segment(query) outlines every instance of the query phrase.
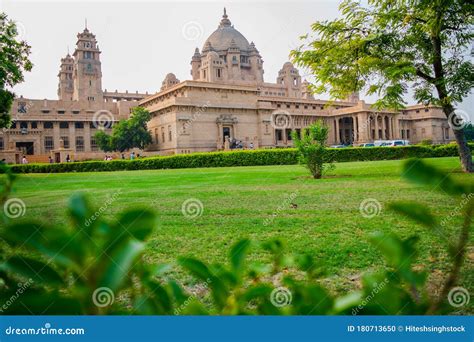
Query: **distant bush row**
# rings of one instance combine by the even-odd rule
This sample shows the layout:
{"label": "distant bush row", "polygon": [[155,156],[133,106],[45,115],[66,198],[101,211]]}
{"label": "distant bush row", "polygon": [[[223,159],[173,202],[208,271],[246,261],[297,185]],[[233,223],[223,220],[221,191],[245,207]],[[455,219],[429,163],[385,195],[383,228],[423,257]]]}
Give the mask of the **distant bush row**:
{"label": "distant bush row", "polygon": [[[154,157],[132,160],[95,161],[63,163],[14,165],[11,170],[16,173],[47,173],[108,171],[131,170],[162,169],[197,168],[243,166],[283,165],[298,164],[298,152],[294,148],[283,149],[247,150],[227,152],[196,153],[161,157]],[[360,161],[392,160],[416,157],[421,158],[448,157],[458,155],[457,144],[426,146],[417,145],[398,147],[346,148],[327,150],[326,160],[337,162]],[[472,150],[474,148],[474,144],[470,144]]]}

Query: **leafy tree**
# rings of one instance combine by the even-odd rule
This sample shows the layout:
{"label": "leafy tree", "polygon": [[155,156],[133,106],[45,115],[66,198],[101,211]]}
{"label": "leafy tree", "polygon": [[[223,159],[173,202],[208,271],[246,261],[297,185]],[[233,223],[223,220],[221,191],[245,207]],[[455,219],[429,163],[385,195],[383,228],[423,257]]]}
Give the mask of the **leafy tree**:
{"label": "leafy tree", "polygon": [[10,89],[17,84],[24,80],[23,72],[32,70],[32,64],[28,57],[30,53],[30,46],[24,41],[18,41],[18,31],[15,22],[8,19],[6,13],[0,13],[0,128],[9,127],[11,123],[10,111],[15,95]]}
{"label": "leafy tree", "polygon": [[[300,162],[306,165],[315,179],[321,178],[325,169],[325,162],[327,157],[326,150],[326,143],[328,135],[328,127],[319,121],[308,127],[303,129],[300,136],[295,132],[291,133],[294,143],[300,154]],[[328,164],[330,168],[333,164]]]}
{"label": "leafy tree", "polygon": [[151,117],[150,113],[145,109],[141,107],[135,107],[132,111],[132,113],[129,119],[121,121],[113,127],[113,130],[111,136],[102,131],[97,132],[95,136],[98,145],[104,152],[113,151],[118,151],[122,152],[134,148],[138,148],[142,149],[153,141],[147,127],[147,123]]}
{"label": "leafy tree", "polygon": [[[291,53],[296,64],[309,68],[317,79],[313,89],[317,93],[328,91],[331,97],[337,99],[345,98],[352,92],[365,90],[367,95],[377,94],[380,99],[374,104],[380,108],[402,109],[405,104],[404,98],[409,88],[413,89],[416,100],[441,106],[446,117],[454,124],[466,119],[455,113],[455,106],[468,95],[474,84],[474,68],[467,51],[474,36],[473,29],[474,19],[472,2],[465,0],[368,0],[367,6],[353,0],[344,0],[340,6],[342,17],[335,20],[315,22],[312,26],[314,36],[302,36],[306,43]],[[467,145],[463,130],[453,127],[463,169],[467,172],[473,172],[471,153]]]}

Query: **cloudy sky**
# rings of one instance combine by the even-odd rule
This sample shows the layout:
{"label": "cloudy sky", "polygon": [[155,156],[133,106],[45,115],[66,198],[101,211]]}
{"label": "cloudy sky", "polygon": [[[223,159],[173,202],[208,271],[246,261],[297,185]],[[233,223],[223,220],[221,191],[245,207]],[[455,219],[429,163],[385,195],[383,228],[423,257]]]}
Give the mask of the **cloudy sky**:
{"label": "cloudy sky", "polygon": [[[0,0],[0,10],[5,12],[17,22],[22,36],[32,47],[32,60],[35,66],[32,72],[26,75],[25,82],[15,88],[15,92],[29,98],[57,98],[57,77],[60,59],[65,56],[68,50],[72,53],[76,42],[76,34],[84,29],[86,19],[88,28],[96,35],[102,52],[101,56],[103,77],[103,88],[108,90],[154,92],[158,90],[165,75],[171,71],[181,80],[190,79],[190,59],[196,46],[201,49],[207,37],[216,29],[225,6],[230,19],[234,25],[249,41],[253,41],[264,59],[265,81],[274,83],[279,69],[288,58],[289,51],[298,44],[298,36],[309,32],[311,24],[317,20],[332,19],[338,15],[338,0],[287,1],[197,1],[179,1],[171,2],[154,0],[136,1],[112,0],[98,1],[84,0],[80,1]],[[462,106],[466,110],[474,107],[472,95]]]}

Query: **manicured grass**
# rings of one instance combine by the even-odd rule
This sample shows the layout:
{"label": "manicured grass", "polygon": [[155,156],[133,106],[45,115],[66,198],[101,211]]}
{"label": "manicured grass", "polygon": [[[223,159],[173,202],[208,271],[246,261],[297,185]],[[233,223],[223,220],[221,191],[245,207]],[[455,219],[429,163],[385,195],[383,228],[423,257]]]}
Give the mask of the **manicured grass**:
{"label": "manicured grass", "polygon": [[[45,220],[58,225],[66,223],[65,209],[68,198],[73,191],[89,192],[91,201],[98,209],[110,198],[116,198],[106,209],[103,215],[110,219],[121,210],[132,207],[147,207],[155,209],[159,216],[156,233],[151,240],[147,255],[148,262],[171,262],[181,255],[192,255],[204,260],[224,262],[231,245],[242,237],[249,237],[258,241],[280,236],[292,252],[310,252],[326,265],[328,276],[323,281],[336,292],[357,287],[360,274],[367,270],[374,270],[385,265],[381,255],[368,241],[368,235],[375,231],[394,232],[404,237],[417,233],[420,237],[420,254],[417,267],[428,271],[432,281],[440,280],[447,268],[447,257],[444,247],[444,242],[425,229],[386,209],[390,201],[405,200],[419,201],[430,206],[440,221],[456,208],[459,201],[432,189],[422,188],[406,182],[400,176],[403,161],[339,163],[326,179],[314,180],[309,177],[306,169],[300,166],[237,167],[231,168],[162,170],[113,172],[21,175],[15,186],[13,197],[21,198],[27,206],[25,217]],[[458,158],[440,158],[426,160],[449,173],[461,181],[474,182],[474,176],[461,173]],[[186,218],[181,211],[182,203],[192,197],[202,202],[204,210],[201,217],[193,219]],[[380,214],[372,218],[364,218],[359,211],[360,202],[369,198],[377,199],[383,206]],[[470,248],[460,284],[474,292],[472,268],[474,252]],[[454,217],[446,227],[446,238],[454,238],[461,221],[461,217]],[[266,257],[257,250],[250,258],[261,259]],[[190,278],[178,271],[175,275],[185,282]],[[293,209],[290,202],[297,204]]]}

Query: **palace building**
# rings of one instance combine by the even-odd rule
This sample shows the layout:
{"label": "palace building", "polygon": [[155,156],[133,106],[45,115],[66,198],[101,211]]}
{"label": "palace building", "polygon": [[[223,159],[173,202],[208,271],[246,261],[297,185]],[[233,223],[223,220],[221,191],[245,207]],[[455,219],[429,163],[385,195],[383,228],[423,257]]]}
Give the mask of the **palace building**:
{"label": "palace building", "polygon": [[247,40],[232,24],[224,8],[224,14],[217,28],[204,43],[200,52],[197,47],[191,59],[191,79],[181,82],[171,73],[166,76],[160,92],[140,101],[140,105],[148,109],[154,115],[149,124],[154,143],[149,149],[164,154],[187,153],[227,149],[227,141],[240,140],[244,147],[267,148],[292,146],[291,131],[299,131],[317,120],[323,120],[330,130],[328,144],[359,144],[382,140],[401,139],[416,143],[429,138],[435,143],[449,142],[452,136],[447,120],[441,109],[433,106],[414,105],[401,112],[389,111],[376,111],[355,94],[344,101],[328,101],[315,99],[308,89],[308,82],[302,80],[298,70],[289,61],[283,64],[275,83],[264,82],[263,59],[254,43]]}
{"label": "palace building", "polygon": [[22,155],[26,155],[29,162],[47,162],[49,156],[58,161],[64,161],[68,154],[71,160],[101,159],[105,156],[97,147],[94,136],[98,129],[109,131],[115,122],[129,117],[132,107],[137,106],[139,101],[149,94],[144,94],[102,90],[102,76],[100,56],[101,52],[97,43],[96,37],[86,27],[83,32],[78,34],[75,50],[72,56],[68,53],[61,61],[59,71],[58,100],[16,98],[10,111],[13,123],[9,129],[0,132],[0,157],[8,162],[19,162]]}
{"label": "palace building", "polygon": [[164,155],[223,150],[228,149],[234,141],[240,141],[244,148],[272,148],[292,146],[291,131],[297,132],[318,120],[323,120],[330,130],[328,144],[359,144],[382,140],[404,139],[414,143],[429,139],[436,143],[450,142],[453,134],[441,109],[435,106],[413,105],[400,112],[377,110],[354,94],[343,101],[329,101],[317,99],[309,92],[309,83],[302,79],[298,70],[289,62],[284,63],[274,83],[265,82],[263,58],[254,43],[249,41],[232,24],[225,10],[217,28],[204,43],[200,51],[197,47],[191,58],[191,79],[180,82],[173,73],[167,74],[159,91],[153,95],[102,90],[101,53],[95,37],[86,27],[78,36],[74,53],[61,59],[57,100],[16,98],[11,113],[14,122],[12,127],[0,133],[0,158],[16,163],[24,153],[30,161],[47,161],[49,156],[63,162],[68,154],[72,160],[102,159],[104,155],[98,148],[94,138],[95,132],[100,129],[109,131],[115,122],[128,118],[133,107],[139,105],[149,110],[153,119],[147,124],[154,142],[146,148],[145,155],[159,154]]}

